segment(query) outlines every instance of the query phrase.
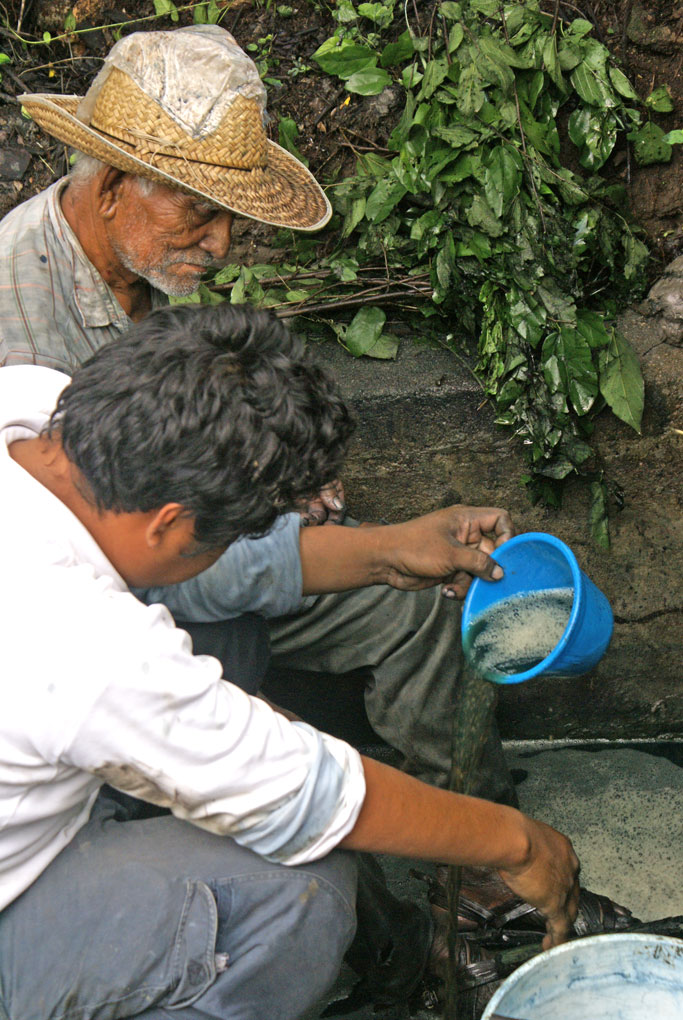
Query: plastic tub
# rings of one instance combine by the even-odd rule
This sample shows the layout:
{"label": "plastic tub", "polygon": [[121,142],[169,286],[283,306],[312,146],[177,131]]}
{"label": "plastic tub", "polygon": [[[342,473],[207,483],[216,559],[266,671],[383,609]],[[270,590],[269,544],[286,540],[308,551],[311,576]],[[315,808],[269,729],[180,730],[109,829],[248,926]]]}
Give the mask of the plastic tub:
{"label": "plastic tub", "polygon": [[588,937],[553,948],[528,961],[509,976],[491,998],[481,1020],[494,1020],[497,1016],[519,1020],[680,1020],[683,1016],[683,940],[656,935],[623,933]]}
{"label": "plastic tub", "polygon": [[472,643],[473,626],[484,611],[497,603],[537,592],[570,589],[573,594],[570,615],[564,632],[552,651],[531,668],[516,673],[484,672],[485,678],[500,683],[518,683],[537,676],[560,677],[580,675],[590,671],[602,657],[610,641],[613,628],[613,616],[608,600],[580,568],[573,552],[564,542],[549,534],[532,532],[514,537],[493,552],[493,558],[504,568],[505,574],[501,581],[493,582],[475,578],[465,600],[462,617],[463,648],[467,657]]}

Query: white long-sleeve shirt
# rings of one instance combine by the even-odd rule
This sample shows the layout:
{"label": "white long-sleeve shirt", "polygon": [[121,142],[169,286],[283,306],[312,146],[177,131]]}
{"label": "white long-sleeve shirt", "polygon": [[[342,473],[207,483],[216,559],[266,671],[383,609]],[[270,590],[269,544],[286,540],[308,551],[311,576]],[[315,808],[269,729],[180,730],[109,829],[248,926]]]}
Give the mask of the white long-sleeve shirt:
{"label": "white long-sleeve shirt", "polygon": [[360,756],[349,746],[302,723],[292,723],[221,678],[220,662],[208,656],[193,656],[188,634],[176,628],[168,610],[160,605],[145,606],[135,598],[85,527],[64,504],[10,458],[8,447],[15,440],[35,437],[45,423],[68,377],[52,370],[35,366],[16,366],[0,371],[0,621],[0,910],[25,890],[84,824],[102,782],[169,808],[177,817],[231,838],[273,860],[294,864],[324,856],[352,829],[366,793]]}

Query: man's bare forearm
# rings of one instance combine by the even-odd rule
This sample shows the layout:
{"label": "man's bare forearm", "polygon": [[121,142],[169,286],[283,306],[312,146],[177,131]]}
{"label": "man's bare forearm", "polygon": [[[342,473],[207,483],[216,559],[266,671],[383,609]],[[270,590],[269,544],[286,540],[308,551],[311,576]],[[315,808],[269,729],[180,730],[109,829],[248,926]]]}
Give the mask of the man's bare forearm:
{"label": "man's bare forearm", "polygon": [[400,524],[369,528],[320,527],[300,529],[300,550],[304,595],[343,591],[378,584],[389,584],[400,589],[415,590],[457,579],[458,594],[463,594],[472,575],[494,580],[503,574],[488,553],[514,534],[514,527],[507,513],[499,508],[478,508],[455,506]]}
{"label": "man's bare forearm", "polygon": [[329,526],[330,527],[300,528],[300,552],[304,595],[345,591],[377,584],[386,583],[388,550],[385,536],[378,535],[384,528],[375,529]]}
{"label": "man's bare forearm", "polygon": [[453,793],[428,785],[372,759],[363,758],[367,789],[365,801],[355,827],[343,845],[351,849],[368,850],[455,864],[486,866],[490,868],[516,868],[526,863],[530,851],[529,840],[521,813],[506,806]]}

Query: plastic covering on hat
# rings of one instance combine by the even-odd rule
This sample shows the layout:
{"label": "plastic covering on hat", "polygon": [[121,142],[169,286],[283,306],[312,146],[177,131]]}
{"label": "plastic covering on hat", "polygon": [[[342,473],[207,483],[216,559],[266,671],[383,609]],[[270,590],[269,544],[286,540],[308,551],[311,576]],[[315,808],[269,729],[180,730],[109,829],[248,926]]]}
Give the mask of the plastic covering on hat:
{"label": "plastic covering on hat", "polygon": [[257,101],[265,112],[266,93],[255,64],[238,45],[230,33],[216,25],[197,25],[171,31],[133,33],[115,44],[78,108],[76,117],[89,126],[99,93],[111,70],[115,67],[126,73],[147,96],[154,101],[193,139],[202,139],[215,131],[237,96],[243,96]]}

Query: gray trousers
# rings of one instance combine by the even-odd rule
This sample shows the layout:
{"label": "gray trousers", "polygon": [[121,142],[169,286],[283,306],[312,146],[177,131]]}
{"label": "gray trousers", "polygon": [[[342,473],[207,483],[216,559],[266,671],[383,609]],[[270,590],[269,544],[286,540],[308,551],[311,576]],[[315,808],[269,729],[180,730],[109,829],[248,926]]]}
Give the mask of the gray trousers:
{"label": "gray trousers", "polygon": [[[367,668],[371,679],[365,691],[366,714],[374,730],[405,757],[405,770],[434,785],[446,786],[451,760],[451,729],[454,700],[461,669],[460,604],[441,595],[438,587],[416,592],[403,592],[382,585],[318,598],[312,607],[299,614],[269,621],[273,665],[334,675]],[[486,744],[474,794],[505,803],[516,803],[514,785],[507,768],[498,732],[494,724]]]}
{"label": "gray trousers", "polygon": [[314,1005],[333,983],[355,932],[356,855],[339,851],[314,864],[292,868],[274,865],[225,838],[202,831],[131,798],[102,793],[87,824],[25,893],[0,913],[0,1017],[4,1020],[115,1020],[135,1016],[151,1020],[291,1020]]}
{"label": "gray trousers", "polygon": [[316,863],[291,868],[272,864],[227,838],[202,831],[161,809],[104,787],[88,822],[28,890],[0,913],[0,1020],[120,1020],[135,1016],[145,1020],[293,1020],[317,1005],[336,979],[344,954],[377,1004],[403,1001],[421,978],[431,941],[430,919],[413,904],[389,895],[379,864],[368,855],[336,851]]}

